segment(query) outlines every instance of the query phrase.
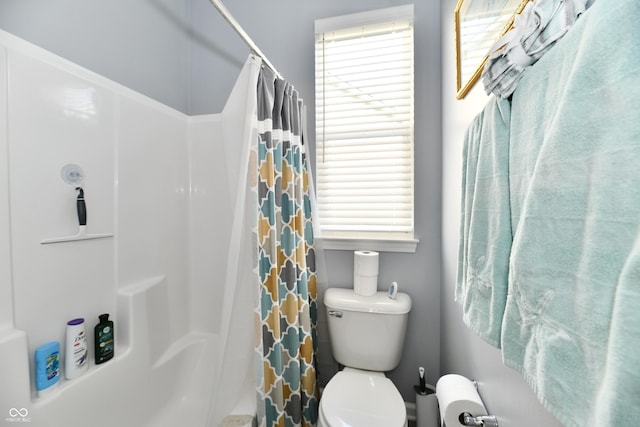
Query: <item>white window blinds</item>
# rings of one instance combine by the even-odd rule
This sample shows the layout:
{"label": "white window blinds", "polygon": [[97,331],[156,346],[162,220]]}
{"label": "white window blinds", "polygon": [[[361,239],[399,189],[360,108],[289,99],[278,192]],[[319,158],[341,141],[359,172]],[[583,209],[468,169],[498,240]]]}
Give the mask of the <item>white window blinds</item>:
{"label": "white window blinds", "polygon": [[400,237],[413,238],[413,119],[414,113],[413,76],[413,27],[411,19],[395,20],[316,34],[316,169],[318,209],[323,234],[327,236],[354,237]]}

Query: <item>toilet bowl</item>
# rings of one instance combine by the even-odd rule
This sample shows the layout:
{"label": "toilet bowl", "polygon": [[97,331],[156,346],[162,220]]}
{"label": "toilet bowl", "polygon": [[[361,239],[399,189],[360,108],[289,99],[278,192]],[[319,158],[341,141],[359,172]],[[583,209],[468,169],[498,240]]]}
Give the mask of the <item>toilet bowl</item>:
{"label": "toilet bowl", "polygon": [[402,397],[392,382],[381,372],[366,371],[352,368],[346,368],[333,377],[323,392],[320,402],[318,427],[407,427],[407,422],[406,408]]}

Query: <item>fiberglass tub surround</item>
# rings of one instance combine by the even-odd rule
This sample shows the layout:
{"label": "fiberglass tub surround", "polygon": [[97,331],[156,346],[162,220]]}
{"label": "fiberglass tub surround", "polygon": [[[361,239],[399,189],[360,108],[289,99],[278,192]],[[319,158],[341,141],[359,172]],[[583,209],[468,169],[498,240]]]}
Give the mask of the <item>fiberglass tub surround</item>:
{"label": "fiberglass tub surround", "polygon": [[[8,160],[0,165],[0,196],[7,201],[0,211],[0,234],[2,258],[0,288],[0,348],[2,388],[0,392],[0,411],[27,409],[30,426],[69,425],[174,425],[189,419],[190,425],[217,425],[224,416],[235,411],[255,414],[251,316],[242,317],[253,309],[250,295],[229,290],[225,280],[242,276],[228,274],[231,269],[241,271],[237,259],[228,259],[235,202],[226,187],[236,169],[225,160],[226,140],[231,137],[227,129],[241,129],[244,119],[230,111],[191,118],[6,33],[0,31],[0,77],[0,93],[9,99],[0,109],[0,144]],[[61,379],[49,396],[38,398],[35,389],[33,351],[48,341],[59,341],[63,347],[65,322],[78,317],[85,318],[90,360],[88,372],[74,380]],[[42,240],[78,234],[77,191],[60,177],[62,167],[70,162],[83,168],[88,234],[112,234],[99,239],[41,244]],[[93,329],[101,313],[109,313],[115,325],[116,345],[114,359],[99,365],[93,363]],[[227,105],[240,104],[247,91],[249,63],[242,72]],[[235,367],[222,375],[221,364]],[[219,203],[232,208],[218,210]]]}

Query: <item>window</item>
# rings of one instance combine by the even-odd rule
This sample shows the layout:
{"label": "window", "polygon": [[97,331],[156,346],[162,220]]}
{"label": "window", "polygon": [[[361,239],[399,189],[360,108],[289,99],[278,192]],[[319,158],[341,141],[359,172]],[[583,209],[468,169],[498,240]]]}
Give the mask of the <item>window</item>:
{"label": "window", "polygon": [[414,223],[413,156],[414,75],[413,52],[413,6],[404,6],[320,20],[315,22],[316,94],[316,160],[317,200],[322,237],[387,240],[413,240]]}

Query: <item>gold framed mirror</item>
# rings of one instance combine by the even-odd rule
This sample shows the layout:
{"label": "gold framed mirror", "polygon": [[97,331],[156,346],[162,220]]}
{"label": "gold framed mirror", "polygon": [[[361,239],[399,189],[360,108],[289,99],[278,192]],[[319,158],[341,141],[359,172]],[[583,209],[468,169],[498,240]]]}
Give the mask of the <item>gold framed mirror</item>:
{"label": "gold framed mirror", "polygon": [[456,99],[463,99],[480,77],[485,64],[488,58],[488,53],[493,44],[512,27],[515,15],[520,13],[528,2],[533,0],[458,0],[454,13],[456,56]]}

